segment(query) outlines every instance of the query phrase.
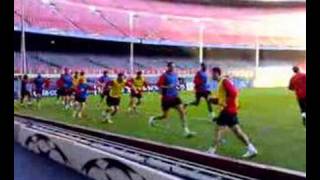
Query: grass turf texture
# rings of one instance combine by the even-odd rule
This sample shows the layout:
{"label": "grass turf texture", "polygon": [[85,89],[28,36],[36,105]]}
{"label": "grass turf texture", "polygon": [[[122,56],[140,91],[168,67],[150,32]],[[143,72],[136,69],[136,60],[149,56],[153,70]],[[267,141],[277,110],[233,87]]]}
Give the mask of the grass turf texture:
{"label": "grass turf texture", "polygon": [[[209,119],[206,104],[203,100],[198,107],[189,107],[187,113],[188,121],[190,129],[198,133],[195,137],[188,139],[183,137],[183,130],[177,113],[173,110],[170,111],[170,117],[168,121],[158,122],[157,127],[153,128],[148,126],[148,118],[152,115],[158,115],[160,112],[160,98],[158,93],[146,93],[137,114],[127,112],[129,95],[124,95],[121,101],[121,111],[113,118],[114,124],[109,124],[101,122],[101,114],[102,110],[97,108],[100,100],[100,96],[90,96],[82,119],[72,119],[72,111],[64,110],[61,104],[56,105],[56,98],[46,98],[42,100],[42,106],[40,111],[35,106],[27,107],[22,107],[18,104],[15,104],[15,112],[30,115],[34,115],[68,123],[101,129],[107,131],[155,141],[185,147],[206,151],[212,142],[214,126]],[[252,161],[306,172],[305,171],[306,163],[306,133],[301,120],[298,106],[294,94],[283,88],[273,88],[271,89],[242,89],[240,96],[240,111],[239,115],[240,123],[258,149],[260,154],[256,157],[249,160]],[[231,133],[226,133],[225,136],[226,141],[218,151],[219,154],[231,157],[238,158],[245,152],[245,148],[237,138]],[[180,94],[184,102],[190,102],[195,98],[192,92],[184,92]]]}

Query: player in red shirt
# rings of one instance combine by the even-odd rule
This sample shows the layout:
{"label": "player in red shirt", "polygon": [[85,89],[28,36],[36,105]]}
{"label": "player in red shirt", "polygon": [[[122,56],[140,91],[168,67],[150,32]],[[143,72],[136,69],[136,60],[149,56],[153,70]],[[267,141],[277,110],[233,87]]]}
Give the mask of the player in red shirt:
{"label": "player in red shirt", "polygon": [[211,104],[209,101],[210,89],[209,83],[208,85],[209,79],[207,73],[207,67],[205,63],[201,63],[201,68],[196,74],[193,81],[194,85],[195,93],[195,100],[192,102],[188,104],[184,104],[185,108],[186,107],[190,105],[194,106],[198,106],[202,97],[203,97],[207,104],[207,108],[209,113],[209,117],[214,119],[215,115],[212,109]]}
{"label": "player in red shirt", "polygon": [[215,153],[221,141],[222,135],[226,128],[229,127],[238,138],[240,140],[247,146],[247,152],[241,157],[247,158],[252,157],[258,154],[258,152],[252,143],[250,142],[249,138],[243,131],[239,124],[238,115],[237,117],[238,111],[238,95],[239,95],[238,91],[231,81],[228,78],[221,76],[221,69],[218,67],[214,67],[212,70],[212,79],[218,81],[217,93],[216,97],[211,99],[214,104],[218,105],[220,112],[217,118],[212,119],[217,123],[215,131],[214,139],[212,147],[209,149],[209,153]]}
{"label": "player in red shirt", "polygon": [[289,86],[289,90],[295,91],[296,96],[300,107],[302,119],[303,121],[303,125],[306,126],[306,74],[301,72],[300,71],[299,67],[295,66],[292,69],[294,73],[295,73],[290,80]]}
{"label": "player in red shirt", "polygon": [[184,130],[184,136],[188,138],[194,136],[196,133],[189,130],[187,122],[186,113],[182,101],[179,96],[179,93],[177,88],[178,82],[178,75],[174,72],[175,66],[176,65],[172,62],[167,63],[167,68],[166,72],[161,75],[157,83],[158,88],[159,87],[161,95],[161,101],[162,115],[158,116],[151,116],[149,119],[149,125],[154,127],[155,121],[164,120],[168,118],[170,108],[171,109],[176,109],[180,115],[180,119],[182,123],[182,126]]}
{"label": "player in red shirt", "polygon": [[46,78],[44,82],[44,88],[48,90],[50,87],[50,83],[51,83],[49,78]]}
{"label": "player in red shirt", "polygon": [[64,97],[63,90],[63,84],[64,86],[63,78],[63,74],[61,74],[60,77],[56,82],[56,86],[57,90],[56,95],[57,93],[57,104],[61,103],[62,105],[63,103],[63,95]]}

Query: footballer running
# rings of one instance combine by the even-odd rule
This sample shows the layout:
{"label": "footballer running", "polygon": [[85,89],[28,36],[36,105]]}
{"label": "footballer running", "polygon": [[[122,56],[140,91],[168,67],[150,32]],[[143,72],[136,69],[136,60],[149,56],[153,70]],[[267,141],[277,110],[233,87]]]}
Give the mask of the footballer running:
{"label": "footballer running", "polygon": [[221,142],[221,138],[223,137],[223,134],[227,128],[230,128],[237,138],[247,146],[247,152],[241,157],[248,158],[253,157],[258,154],[258,152],[254,145],[251,142],[248,137],[243,131],[239,124],[238,115],[237,117],[238,111],[238,91],[231,81],[227,78],[221,75],[221,69],[218,67],[214,67],[212,70],[212,80],[218,81],[218,85],[216,97],[211,99],[212,103],[217,105],[220,111],[219,115],[212,120],[216,122],[217,126],[215,126],[214,137],[212,147],[209,148],[208,152],[214,154],[215,154]]}
{"label": "footballer running", "polygon": [[145,88],[147,88],[147,83],[145,79],[142,75],[142,71],[138,71],[135,77],[127,81],[129,82],[127,84],[129,88],[130,86],[130,99],[128,111],[131,112],[131,111],[136,112],[137,112],[137,105],[138,107],[141,103],[141,101],[143,94],[144,87]]}
{"label": "footballer running", "polygon": [[182,103],[181,99],[180,99],[177,87],[178,83],[178,77],[176,73],[174,71],[175,65],[172,61],[167,64],[167,69],[165,73],[161,75],[157,83],[157,85],[159,88],[162,96],[161,97],[161,103],[162,115],[158,116],[153,116],[149,118],[149,124],[150,126],[154,126],[156,121],[167,119],[169,114],[169,110],[172,108],[176,109],[178,111],[184,132],[184,136],[187,137],[191,137],[195,135],[195,132],[191,132],[188,127],[184,105]]}
{"label": "footballer running", "polygon": [[300,67],[294,66],[292,70],[293,70],[294,74],[290,80],[289,86],[289,90],[291,90],[295,92],[298,103],[300,108],[301,114],[302,119],[304,127],[306,126],[306,74],[301,72],[299,68]]}
{"label": "footballer running", "polygon": [[110,90],[110,92],[106,100],[107,106],[106,110],[102,112],[103,120],[103,121],[107,121],[109,123],[113,123],[113,120],[112,122],[111,117],[115,115],[118,112],[122,94],[124,89],[126,85],[126,82],[124,78],[124,74],[123,73],[119,73],[116,79],[112,81],[110,81],[107,85]]}
{"label": "footballer running", "polygon": [[194,85],[195,93],[195,100],[192,102],[188,104],[184,104],[185,107],[192,105],[193,106],[198,106],[200,102],[201,98],[202,98],[206,101],[207,107],[209,113],[209,117],[214,118],[215,116],[214,112],[213,112],[211,104],[209,100],[210,90],[209,84],[208,81],[209,81],[207,73],[207,68],[205,63],[201,63],[201,68],[196,74],[193,81]]}

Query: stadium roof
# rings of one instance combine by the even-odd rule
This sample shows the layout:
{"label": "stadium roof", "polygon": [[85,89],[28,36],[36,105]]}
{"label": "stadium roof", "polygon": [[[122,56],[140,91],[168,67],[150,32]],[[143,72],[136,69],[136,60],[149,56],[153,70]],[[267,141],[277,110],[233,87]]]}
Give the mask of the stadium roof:
{"label": "stadium roof", "polygon": [[[61,0],[24,0],[25,8],[25,16],[24,21],[27,26],[26,31],[52,34],[119,41],[131,41],[149,44],[156,44],[190,46],[198,46],[200,27],[203,27],[203,40],[204,46],[211,47],[254,48],[257,42],[264,48],[279,49],[305,49],[306,39],[306,11],[305,6],[301,7],[257,8],[243,7],[239,8],[235,7],[209,6],[190,4],[171,3],[160,1],[132,0]],[[15,12],[14,16],[15,20],[15,30],[19,30],[21,22],[21,0],[15,0]],[[134,14],[133,22],[132,35],[129,26],[129,14]]]}

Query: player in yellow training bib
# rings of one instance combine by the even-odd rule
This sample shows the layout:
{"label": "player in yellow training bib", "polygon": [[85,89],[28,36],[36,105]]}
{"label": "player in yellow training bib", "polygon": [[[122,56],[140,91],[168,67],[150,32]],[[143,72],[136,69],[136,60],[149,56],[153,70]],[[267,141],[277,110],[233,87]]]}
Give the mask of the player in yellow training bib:
{"label": "player in yellow training bib", "polygon": [[124,87],[125,89],[126,83],[126,82],[124,78],[124,74],[123,73],[119,73],[117,77],[118,78],[114,80],[109,82],[107,85],[110,90],[110,93],[106,100],[107,104],[107,109],[102,113],[103,119],[103,120],[108,122],[109,123],[113,123],[111,119],[111,116],[114,116],[117,112],[119,110],[119,106]]}
{"label": "player in yellow training bib", "polygon": [[79,76],[79,80],[83,81],[83,83],[87,83],[87,81],[85,76],[85,72],[83,71],[81,71]]}
{"label": "player in yellow training bib", "polygon": [[143,93],[143,89],[144,87],[147,88],[147,83],[143,76],[142,75],[142,71],[138,71],[136,77],[129,80],[128,81],[127,85],[130,87],[130,93],[131,91],[130,98],[129,108],[128,111],[130,112],[132,111],[136,112],[136,108],[141,104],[141,101]]}
{"label": "player in yellow training bib", "polygon": [[72,81],[72,90],[71,94],[72,94],[70,98],[70,104],[72,107],[75,103],[75,92],[77,87],[79,83],[79,78],[80,80],[79,76],[79,72],[77,71],[76,70],[73,74]]}
{"label": "player in yellow training bib", "polygon": [[214,136],[212,145],[209,149],[208,152],[212,154],[216,153],[217,149],[220,145],[221,139],[227,127],[231,129],[236,136],[243,144],[247,146],[247,151],[242,157],[246,158],[250,158],[255,156],[259,153],[256,148],[252,143],[248,135],[244,132],[240,126],[238,118],[238,110],[239,106],[238,99],[239,94],[238,90],[231,80],[222,76],[221,68],[215,66],[212,70],[212,79],[218,82],[218,86],[215,99],[211,99],[211,102],[218,106],[220,111],[218,116],[212,120],[216,122],[217,126],[215,126]]}

